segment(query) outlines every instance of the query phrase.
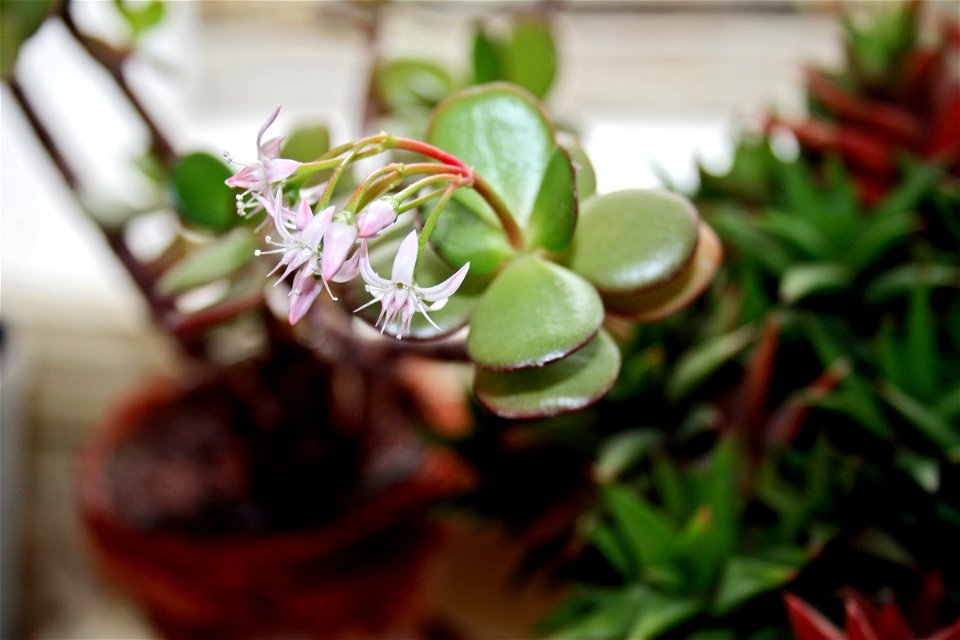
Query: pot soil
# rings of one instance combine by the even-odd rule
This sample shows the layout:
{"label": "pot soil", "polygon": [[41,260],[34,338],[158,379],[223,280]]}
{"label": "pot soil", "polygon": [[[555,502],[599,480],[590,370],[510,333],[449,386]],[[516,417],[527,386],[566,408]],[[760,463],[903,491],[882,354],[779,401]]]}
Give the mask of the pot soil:
{"label": "pot soil", "polygon": [[98,561],[105,573],[143,605],[162,634],[171,638],[338,637],[424,636],[430,617],[430,589],[445,532],[424,514],[430,505],[468,489],[471,477],[459,459],[443,451],[426,448],[414,434],[416,418],[393,388],[360,376],[350,388],[377,395],[375,404],[361,397],[354,408],[331,402],[335,390],[344,386],[336,371],[276,358],[261,366],[243,365],[223,371],[204,383],[185,389],[166,381],[152,381],[121,405],[82,453],[79,468],[80,511]]}

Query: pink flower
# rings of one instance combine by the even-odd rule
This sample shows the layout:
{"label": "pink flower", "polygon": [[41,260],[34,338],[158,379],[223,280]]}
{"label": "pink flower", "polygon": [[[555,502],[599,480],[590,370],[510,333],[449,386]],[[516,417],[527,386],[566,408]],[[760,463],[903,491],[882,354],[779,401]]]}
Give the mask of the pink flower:
{"label": "pink flower", "polygon": [[296,214],[282,205],[282,193],[278,190],[275,202],[271,204],[264,199],[262,203],[269,211],[279,236],[279,242],[268,236],[264,239],[276,248],[268,251],[257,250],[255,255],[282,254],[280,260],[269,275],[273,274],[282,267],[286,268],[275,284],[282,281],[295,271],[302,268],[310,272],[318,272],[321,259],[321,243],[323,235],[331,220],[334,210],[332,205],[314,216],[307,201],[301,201]]}
{"label": "pink flower", "polygon": [[[416,231],[412,231],[402,242],[394,261],[391,280],[384,279],[375,272],[370,264],[365,243],[361,248],[360,265],[360,273],[366,284],[365,289],[374,297],[371,301],[358,308],[356,312],[379,301],[382,306],[381,311],[375,324],[381,326],[381,332],[395,319],[399,318],[397,340],[401,339],[404,333],[409,333],[413,317],[419,311],[435,329],[439,329],[427,312],[441,309],[462,284],[470,265],[466,264],[442,283],[431,287],[421,287],[414,284],[414,272],[418,251],[418,237]],[[429,306],[425,306],[424,301],[434,303]]]}
{"label": "pink flower", "polygon": [[291,325],[294,325],[304,317],[324,287],[315,278],[308,278],[299,290],[295,289],[295,293],[290,298],[288,314],[288,320]]}
{"label": "pink flower", "polygon": [[326,227],[323,238],[324,246],[324,257],[320,272],[324,281],[330,280],[338,273],[345,262],[349,253],[354,246],[358,233],[357,226],[352,222],[346,222],[342,220],[334,220]]}
{"label": "pink flower", "polygon": [[358,237],[362,239],[371,238],[375,236],[382,230],[394,222],[398,216],[395,202],[385,199],[378,199],[369,205],[357,216],[358,232]]}
{"label": "pink flower", "polygon": [[278,116],[280,109],[279,105],[262,125],[257,136],[258,162],[247,164],[237,173],[225,181],[228,186],[245,189],[245,191],[237,196],[238,213],[247,217],[261,210],[253,196],[269,194],[270,186],[287,178],[302,164],[293,160],[278,158],[283,138],[278,136],[262,143],[265,132]]}

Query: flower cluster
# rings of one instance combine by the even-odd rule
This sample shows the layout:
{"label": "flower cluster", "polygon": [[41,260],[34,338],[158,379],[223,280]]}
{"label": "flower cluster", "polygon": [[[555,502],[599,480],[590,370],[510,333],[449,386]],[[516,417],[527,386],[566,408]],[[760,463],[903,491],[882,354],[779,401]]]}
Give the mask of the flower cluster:
{"label": "flower cluster", "polygon": [[[431,216],[434,221],[455,189],[469,184],[470,171],[461,164],[428,163],[388,165],[369,175],[340,209],[330,203],[335,185],[345,169],[358,158],[377,154],[398,140],[384,134],[340,147],[313,162],[303,163],[279,157],[283,139],[278,137],[262,142],[265,133],[279,115],[278,106],[261,126],[257,136],[258,162],[247,164],[225,182],[230,186],[245,190],[237,196],[238,213],[247,218],[266,211],[266,221],[272,222],[276,235],[265,235],[264,242],[272,248],[256,251],[257,256],[278,255],[280,259],[268,275],[278,274],[275,287],[292,275],[288,319],[294,325],[304,317],[322,290],[337,301],[328,282],[347,283],[359,275],[372,299],[355,311],[379,302],[382,308],[376,323],[382,330],[398,319],[397,339],[410,332],[413,318],[419,311],[432,326],[437,327],[427,312],[442,308],[463,282],[469,268],[468,263],[443,282],[431,287],[419,287],[415,281],[415,269],[423,241],[416,230],[409,232],[397,251],[390,280],[380,276],[370,263],[368,243],[397,222],[400,213],[439,198]],[[329,180],[318,187],[296,191],[293,200],[283,190],[289,180],[323,170],[334,170]],[[427,176],[404,186],[403,180],[420,173]],[[431,151],[428,146],[410,142],[422,153]],[[387,194],[402,186],[399,192]]]}

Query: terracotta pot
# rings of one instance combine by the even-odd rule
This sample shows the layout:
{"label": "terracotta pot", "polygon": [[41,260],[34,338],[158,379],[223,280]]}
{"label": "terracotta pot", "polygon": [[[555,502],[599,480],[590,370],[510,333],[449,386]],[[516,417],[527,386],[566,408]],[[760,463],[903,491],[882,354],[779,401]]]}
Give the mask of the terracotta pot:
{"label": "terracotta pot", "polygon": [[[464,466],[453,455],[422,448],[414,466],[406,462],[406,471],[360,501],[351,501],[320,526],[279,532],[261,531],[199,533],[174,526],[148,526],[130,517],[130,506],[119,507],[116,467],[124,447],[145,429],[158,427],[152,417],[176,407],[190,393],[171,384],[153,382],[134,395],[116,411],[82,453],[79,468],[80,511],[98,562],[105,573],[144,607],[164,636],[188,638],[314,637],[318,638],[408,636],[418,635],[429,610],[429,591],[444,531],[423,515],[426,506],[465,489],[469,481]],[[244,490],[244,451],[228,438],[215,445],[223,450],[209,457],[222,480],[214,490],[228,494]],[[160,484],[181,482],[162,473],[147,474],[147,486]]]}

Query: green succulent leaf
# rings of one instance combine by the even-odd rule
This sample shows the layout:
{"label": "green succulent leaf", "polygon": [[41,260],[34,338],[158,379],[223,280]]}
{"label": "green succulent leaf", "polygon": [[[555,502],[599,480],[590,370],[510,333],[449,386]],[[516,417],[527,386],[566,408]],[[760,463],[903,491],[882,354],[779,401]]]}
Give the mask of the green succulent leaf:
{"label": "green succulent leaf", "polygon": [[[557,146],[552,126],[532,96],[512,85],[493,84],[467,90],[450,97],[438,106],[428,129],[427,141],[450,152],[475,169],[501,199],[521,229],[526,230],[539,200],[553,209],[550,214],[558,217],[575,215],[576,207],[567,203],[575,202],[573,179],[562,178],[567,170],[556,157]],[[496,220],[488,206],[475,191],[461,189],[454,198],[485,219]],[[542,211],[537,215],[536,231],[529,231],[535,238],[546,229],[562,230],[574,221],[547,222]],[[552,244],[558,243],[553,232],[540,237]],[[443,238],[436,238],[441,255],[446,255]],[[557,192],[541,196],[541,187],[546,185]],[[454,211],[446,211],[444,217],[458,217]]]}
{"label": "green succulent leaf", "polygon": [[663,573],[671,573],[674,569],[674,559],[679,548],[680,532],[668,516],[647,502],[647,500],[625,487],[617,484],[608,484],[601,489],[604,501],[628,544],[636,565],[645,571],[658,570]]}
{"label": "green succulent leaf", "polygon": [[496,81],[506,81],[520,86],[540,98],[544,97],[551,87],[556,74],[557,55],[549,25],[540,20],[526,19],[517,22],[508,36],[502,39],[493,37],[482,28],[476,29],[473,46],[473,68],[475,84],[480,84]]}
{"label": "green succulent leaf", "polygon": [[502,417],[513,418],[524,418],[548,416],[582,409],[602,397],[614,383],[620,366],[620,354],[617,345],[607,333],[601,330],[590,342],[570,355],[540,368],[511,371],[493,371],[478,369],[476,373],[475,390],[478,400],[491,411]]}
{"label": "green succulent leaf", "polygon": [[688,263],[672,280],[660,286],[645,290],[630,296],[604,296],[604,302],[607,309],[616,314],[638,322],[652,322],[660,320],[682,309],[698,297],[711,282],[722,260],[723,250],[718,237],[708,225],[701,223],[699,227],[699,237],[693,258]]}
{"label": "green succulent leaf", "polygon": [[787,304],[793,304],[809,296],[840,291],[844,290],[852,284],[853,277],[846,265],[841,264],[822,262],[824,263],[802,263],[789,267],[784,273],[781,280],[779,294],[781,299]]}
{"label": "green succulent leaf", "polygon": [[696,615],[705,609],[703,602],[699,598],[683,597],[668,595],[657,592],[651,592],[641,600],[639,610],[627,635],[627,640],[650,640],[657,637]]}
{"label": "green succulent leaf", "polygon": [[439,255],[456,269],[470,261],[470,273],[487,275],[495,272],[501,264],[515,254],[494,215],[488,210],[473,210],[460,203],[454,198],[448,202],[430,237],[430,241]]}
{"label": "green succulent leaf", "polygon": [[597,638],[612,639],[625,637],[634,622],[638,608],[643,599],[649,594],[649,590],[642,587],[628,589],[593,589],[588,592],[575,595],[564,610],[560,611],[563,621],[559,622],[556,615],[547,624],[552,630],[547,632],[547,637],[553,640],[581,640],[587,638]]}
{"label": "green succulent leaf", "polygon": [[374,80],[377,99],[385,111],[393,111],[416,106],[434,106],[454,90],[454,83],[446,69],[432,61],[408,59],[398,59],[387,62],[377,69]]}
{"label": "green succulent leaf", "polygon": [[568,153],[573,163],[577,197],[580,202],[584,201],[596,193],[596,175],[593,165],[581,143],[572,135],[565,133],[560,133],[560,143]]}
{"label": "green succulent leaf", "polygon": [[503,58],[502,68],[505,75],[503,79],[521,86],[540,98],[544,97],[552,85],[556,72],[556,50],[549,26],[542,21],[526,20],[516,24],[509,40],[501,50]]}
{"label": "green succulent leaf", "polygon": [[224,231],[234,226],[241,220],[236,211],[235,199],[232,191],[224,182],[232,175],[231,171],[219,158],[204,152],[198,152],[180,158],[172,170],[171,179],[171,187],[177,211],[185,222],[214,231]]}
{"label": "green succulent leaf", "polygon": [[667,283],[689,264],[697,244],[699,229],[699,216],[687,200],[672,193],[643,190],[625,190],[590,199],[584,206],[577,226],[569,262],[572,269],[584,276],[606,294],[621,295],[632,294]]}
{"label": "green succulent leaf", "polygon": [[680,357],[667,383],[666,392],[668,397],[675,400],[683,397],[709,377],[714,372],[741,352],[756,338],[757,330],[754,325],[746,325],[728,333],[717,336],[691,348]]}
{"label": "green succulent leaf", "polygon": [[485,84],[503,79],[504,73],[501,67],[501,55],[499,43],[489,37],[485,30],[479,24],[475,31],[472,54],[472,58],[474,78],[474,84]]}
{"label": "green succulent leaf", "polygon": [[249,263],[254,257],[256,241],[253,233],[247,229],[237,229],[200,248],[176,264],[163,275],[158,283],[159,289],[166,294],[174,294],[228,277]]}
{"label": "green succulent leaf", "polygon": [[541,366],[565,356],[583,345],[596,333],[604,318],[602,303],[595,289],[579,276],[563,267],[536,256],[524,256],[509,264],[495,279],[481,299],[472,318],[467,347],[471,359],[481,367],[493,370],[509,370]]}
{"label": "green succulent leaf", "polygon": [[577,219],[577,202],[575,192],[575,172],[571,158],[564,148],[557,146],[544,174],[528,225],[529,245],[547,248],[552,251],[559,251],[567,247],[573,235]]}
{"label": "green succulent leaf", "polygon": [[757,596],[780,587],[795,577],[798,572],[802,562],[795,564],[750,557],[734,556],[727,562],[720,580],[713,606],[713,612],[717,615],[725,615]]}
{"label": "green succulent leaf", "polygon": [[314,160],[330,149],[330,136],[329,129],[323,125],[310,125],[297,128],[285,138],[280,153],[280,157],[295,160],[301,162],[309,162]]}

